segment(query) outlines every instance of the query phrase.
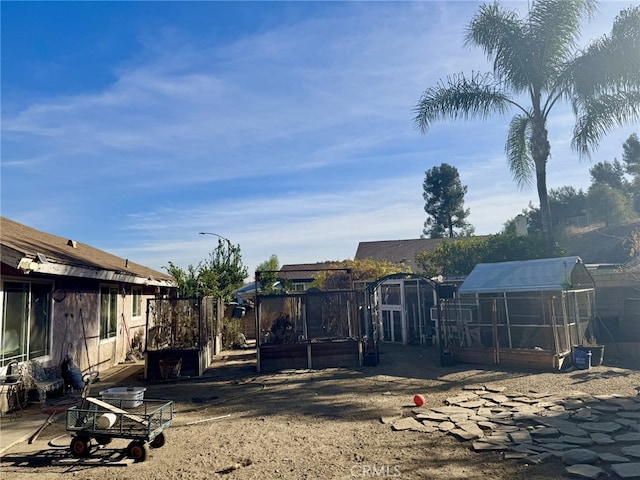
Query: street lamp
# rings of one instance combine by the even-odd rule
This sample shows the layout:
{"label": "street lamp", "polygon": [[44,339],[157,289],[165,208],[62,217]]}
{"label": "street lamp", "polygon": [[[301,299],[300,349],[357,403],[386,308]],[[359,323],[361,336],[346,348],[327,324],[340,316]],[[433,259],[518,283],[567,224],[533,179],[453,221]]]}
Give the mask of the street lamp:
{"label": "street lamp", "polygon": [[224,240],[230,245],[231,245],[231,241],[225,237],[222,236],[218,234],[210,232],[199,232],[200,235],[211,235],[216,236],[223,240]]}

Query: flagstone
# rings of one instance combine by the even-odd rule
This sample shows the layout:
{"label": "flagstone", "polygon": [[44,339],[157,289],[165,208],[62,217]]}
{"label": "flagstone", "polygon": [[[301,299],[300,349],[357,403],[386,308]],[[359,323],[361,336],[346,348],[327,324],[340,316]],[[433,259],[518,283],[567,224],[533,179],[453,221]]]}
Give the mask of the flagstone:
{"label": "flagstone", "polygon": [[448,415],[447,415],[429,410],[424,412],[419,413],[416,415],[416,419],[422,420],[426,420],[445,421],[449,419]]}
{"label": "flagstone", "polygon": [[590,420],[595,421],[599,420],[599,416],[590,408],[582,408],[575,411],[572,415],[572,419],[585,420]]}
{"label": "flagstone", "polygon": [[445,403],[449,405],[454,405],[471,400],[477,400],[478,396],[471,392],[470,393],[457,395],[453,397],[450,397],[445,400]]}
{"label": "flagstone", "polygon": [[617,417],[620,417],[628,419],[640,419],[640,412],[636,411],[621,411],[617,412]]}
{"label": "flagstone", "polygon": [[488,430],[496,430],[498,426],[498,425],[492,422],[488,421],[478,421],[477,423],[480,428]]}
{"label": "flagstone", "polygon": [[497,424],[508,426],[513,425],[515,425],[515,423],[512,419],[508,418],[503,418],[489,417],[489,420]]}
{"label": "flagstone", "polygon": [[476,385],[467,385],[462,387],[463,390],[484,390],[485,388],[484,386],[475,384]]}
{"label": "flagstone", "polygon": [[628,398],[617,398],[609,401],[609,403],[612,403],[620,407],[624,410],[631,411],[631,412],[636,411],[640,409],[640,405],[632,399]]}
{"label": "flagstone", "polygon": [[592,405],[591,408],[598,411],[610,413],[611,412],[616,412],[622,409],[621,408],[621,407],[613,405],[607,404],[599,404],[595,405]]}
{"label": "flagstone", "polygon": [[562,460],[566,465],[583,464],[593,464],[599,460],[598,454],[592,450],[579,448],[565,451],[562,456]]}
{"label": "flagstone", "polygon": [[565,443],[555,442],[550,442],[548,443],[544,443],[544,448],[563,451],[568,450],[575,449],[575,445]]}
{"label": "flagstone", "polygon": [[523,444],[524,443],[528,444],[533,442],[532,438],[530,434],[527,430],[522,429],[509,433],[511,440],[515,443],[519,443]]}
{"label": "flagstone", "polygon": [[624,479],[633,478],[640,478],[640,463],[621,463],[617,464],[612,464],[611,469],[620,477]]}
{"label": "flagstone", "polygon": [[505,391],[507,387],[495,385],[484,385],[484,389],[492,393],[500,393]]}
{"label": "flagstone", "polygon": [[543,427],[541,428],[536,428],[534,429],[530,432],[533,436],[538,437],[545,437],[558,436],[560,432],[557,428],[549,427]]}
{"label": "flagstone", "polygon": [[584,446],[591,446],[594,442],[592,438],[588,437],[580,437],[567,435],[563,435],[558,438],[559,441],[563,443],[569,443]]}
{"label": "flagstone", "polygon": [[629,462],[629,459],[626,457],[610,453],[604,452],[606,453],[599,453],[599,457],[602,461],[610,463],[618,463]]}
{"label": "flagstone", "polygon": [[441,422],[438,427],[441,431],[449,431],[455,428],[455,424],[453,422],[447,421],[443,421],[445,422]]}
{"label": "flagstone", "polygon": [[468,420],[469,416],[467,413],[455,413],[449,415],[448,418],[451,422],[457,423]]}
{"label": "flagstone", "polygon": [[496,432],[507,433],[516,431],[520,429],[521,428],[514,424],[512,425],[504,425],[498,424],[496,430]]}
{"label": "flagstone", "polygon": [[474,440],[479,438],[480,437],[476,434],[460,428],[455,428],[450,430],[447,432],[463,440]]}
{"label": "flagstone", "polygon": [[575,464],[575,465],[566,466],[565,470],[571,475],[583,478],[593,479],[597,478],[606,472],[601,468],[586,464]]}
{"label": "flagstone", "polygon": [[634,445],[630,446],[626,446],[621,449],[623,455],[631,456],[633,457],[640,458],[640,445]]}
{"label": "flagstone", "polygon": [[580,428],[590,432],[613,433],[623,428],[621,425],[615,422],[599,422],[595,423],[583,423],[579,424]]}
{"label": "flagstone", "polygon": [[508,435],[497,435],[493,434],[493,435],[486,436],[483,438],[483,442],[484,441],[492,443],[511,443],[510,439]]}
{"label": "flagstone", "polygon": [[492,413],[491,409],[485,406],[486,407],[481,407],[477,409],[476,414],[480,416],[487,417],[487,418],[492,415]]}
{"label": "flagstone", "polygon": [[618,418],[614,420],[614,421],[619,424],[631,429],[638,431],[640,431],[640,425],[637,421],[625,418]]}
{"label": "flagstone", "polygon": [[509,445],[505,443],[499,443],[487,442],[480,440],[478,440],[473,442],[472,446],[475,451],[501,450],[509,450]]}
{"label": "flagstone", "polygon": [[546,462],[546,461],[552,457],[552,454],[548,452],[543,452],[538,454],[527,457],[522,460],[526,462],[526,463],[539,464]]}
{"label": "flagstone", "polygon": [[616,442],[615,441],[611,436],[604,433],[594,433],[590,434],[590,435],[596,445],[608,445],[613,444]]}
{"label": "flagstone", "polygon": [[640,442],[640,432],[628,432],[630,433],[625,433],[614,436],[614,440],[617,442],[626,442],[624,443]]}
{"label": "flagstone", "polygon": [[518,444],[520,445],[515,445],[511,446],[511,450],[515,452],[530,454],[535,454],[544,452],[547,449],[537,449],[532,445],[522,445]]}
{"label": "flagstone", "polygon": [[448,406],[437,407],[433,407],[430,409],[438,413],[448,414],[459,413],[465,413],[469,414],[469,413],[473,414],[475,412],[469,412],[469,409],[468,409],[461,407],[452,405],[448,405]]}
{"label": "flagstone", "polygon": [[509,401],[509,399],[507,396],[500,393],[493,393],[493,392],[484,396],[483,398],[491,400],[499,404]]}
{"label": "flagstone", "polygon": [[566,435],[577,437],[585,437],[590,434],[586,430],[581,428],[574,425],[566,425],[568,426],[563,426],[557,427],[561,434]]}
{"label": "flagstone", "polygon": [[461,401],[458,405],[464,408],[476,408],[481,407],[485,404],[484,400],[478,399],[480,400],[469,400],[462,402]]}
{"label": "flagstone", "polygon": [[412,417],[406,417],[396,421],[392,425],[392,429],[398,431],[408,430],[421,431],[425,431],[428,429],[424,425]]}

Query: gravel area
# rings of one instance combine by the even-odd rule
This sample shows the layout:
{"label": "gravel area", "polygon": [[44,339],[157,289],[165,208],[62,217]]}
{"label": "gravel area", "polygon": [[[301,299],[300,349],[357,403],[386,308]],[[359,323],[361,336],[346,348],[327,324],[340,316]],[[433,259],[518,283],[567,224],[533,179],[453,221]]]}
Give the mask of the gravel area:
{"label": "gravel area", "polygon": [[394,431],[381,417],[413,415],[413,396],[419,392],[427,399],[424,408],[444,405],[445,400],[472,385],[504,386],[510,392],[550,392],[576,396],[614,394],[635,398],[640,382],[640,370],[623,366],[604,365],[585,370],[542,372],[460,365],[439,368],[435,353],[430,349],[383,345],[379,366],[357,369],[293,370],[276,373],[256,374],[253,351],[233,351],[220,356],[204,377],[150,384],[139,378],[128,379],[127,386],[143,385],[148,388],[144,397],[168,399],[176,402],[174,423],[166,432],[166,443],[162,448],[150,449],[145,462],[132,463],[121,454],[129,442],[120,438],[93,452],[91,458],[95,465],[55,464],[62,459],[70,459],[69,438],[61,420],[47,428],[33,444],[17,444],[1,459],[0,474],[3,478],[34,479],[72,478],[103,479],[204,479],[217,478],[240,479],[347,479],[382,478],[444,480],[459,479],[503,480],[568,478],[561,461],[554,459],[537,466],[506,458],[499,452],[474,452],[469,444],[442,432]]}

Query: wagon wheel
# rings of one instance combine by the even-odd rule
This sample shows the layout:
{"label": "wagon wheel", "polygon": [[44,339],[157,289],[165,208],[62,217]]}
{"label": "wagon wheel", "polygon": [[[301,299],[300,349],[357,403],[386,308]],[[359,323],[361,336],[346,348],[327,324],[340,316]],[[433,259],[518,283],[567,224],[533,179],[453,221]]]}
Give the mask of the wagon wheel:
{"label": "wagon wheel", "polygon": [[107,435],[100,435],[95,437],[96,440],[99,445],[107,445],[112,442],[113,438]]}
{"label": "wagon wheel", "polygon": [[165,445],[166,441],[166,438],[163,432],[160,432],[149,444],[150,448],[160,448]]}
{"label": "wagon wheel", "polygon": [[133,459],[137,462],[143,462],[146,458],[147,454],[147,450],[143,441],[134,440],[128,445],[127,450],[127,456]]}
{"label": "wagon wheel", "polygon": [[90,456],[90,438],[85,437],[81,436],[77,436],[72,438],[70,446],[71,452],[73,456],[78,458]]}

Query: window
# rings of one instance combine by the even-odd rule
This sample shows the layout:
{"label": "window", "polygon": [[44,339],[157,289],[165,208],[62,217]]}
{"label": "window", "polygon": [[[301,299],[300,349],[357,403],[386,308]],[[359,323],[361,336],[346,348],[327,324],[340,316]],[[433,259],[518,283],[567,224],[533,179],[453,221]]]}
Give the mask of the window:
{"label": "window", "polygon": [[100,339],[108,339],[116,336],[117,326],[117,301],[118,291],[117,287],[106,286],[100,288]]}
{"label": "window", "polygon": [[132,288],[132,317],[138,317],[142,316],[142,288]]}
{"label": "window", "polygon": [[305,291],[306,289],[306,285],[303,283],[293,283],[292,286],[292,291]]}
{"label": "window", "polygon": [[51,327],[50,300],[51,284],[23,282],[5,282],[3,286],[2,308],[2,315],[0,327],[2,342],[0,346],[0,365],[4,366],[14,360],[23,361],[48,355],[50,351],[50,331]]}

